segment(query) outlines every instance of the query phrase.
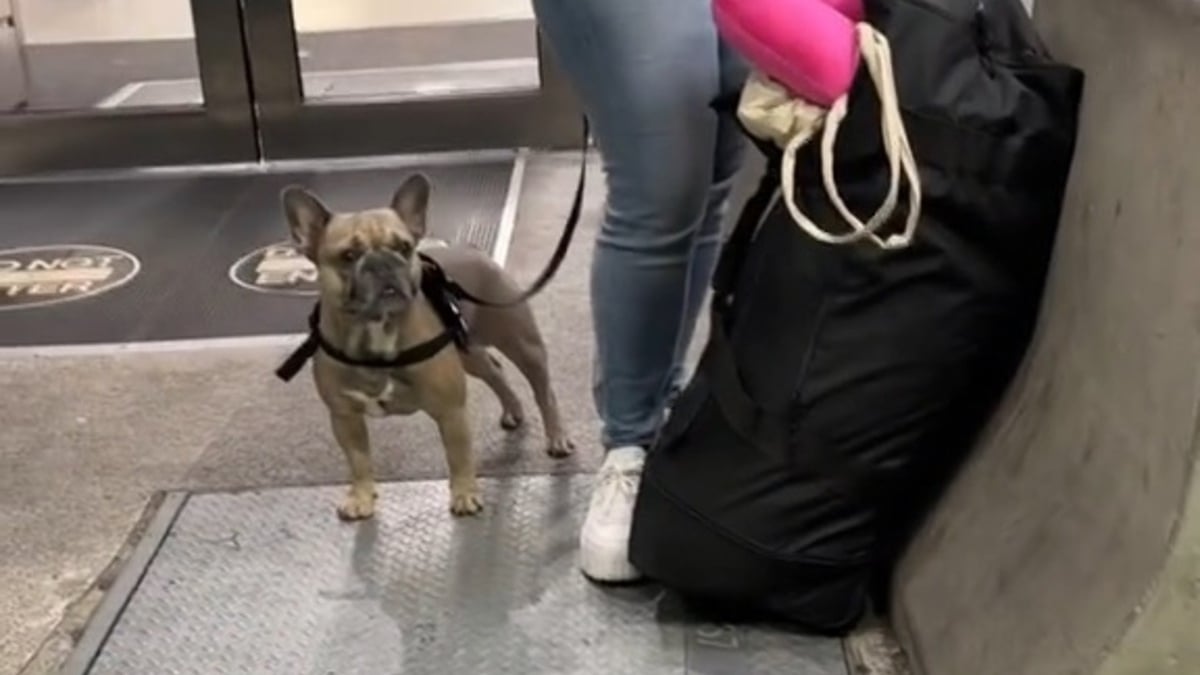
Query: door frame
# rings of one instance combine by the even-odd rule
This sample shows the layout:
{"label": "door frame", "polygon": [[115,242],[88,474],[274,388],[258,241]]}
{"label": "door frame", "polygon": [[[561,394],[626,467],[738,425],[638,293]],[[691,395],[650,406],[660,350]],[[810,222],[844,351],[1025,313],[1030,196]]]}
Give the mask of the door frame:
{"label": "door frame", "polygon": [[56,172],[252,161],[257,159],[258,152],[249,84],[247,80],[239,0],[190,0],[200,83],[204,98],[202,107],[164,107],[122,110],[81,109],[23,112],[0,115],[0,177],[24,176]]}
{"label": "door frame", "polygon": [[572,90],[538,32],[537,47],[541,85],[538,90],[458,98],[393,102],[305,104],[291,0],[190,0],[203,106],[34,111],[0,114],[0,179],[63,173],[331,157],[367,156],[526,147],[554,149],[578,146],[581,136],[581,109]]}
{"label": "door frame", "polygon": [[538,33],[537,48],[541,85],[539,90],[469,97],[391,102],[305,104],[291,0],[255,0],[245,4],[246,46],[258,115],[261,149],[266,160],[345,156],[378,155],[523,147],[557,148],[578,146],[581,136],[581,111],[572,90]]}

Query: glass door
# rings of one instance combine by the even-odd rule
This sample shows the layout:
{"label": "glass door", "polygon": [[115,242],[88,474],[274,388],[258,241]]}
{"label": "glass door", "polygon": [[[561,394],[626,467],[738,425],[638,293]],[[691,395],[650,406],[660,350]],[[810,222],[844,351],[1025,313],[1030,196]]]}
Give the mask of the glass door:
{"label": "glass door", "polygon": [[579,111],[561,75],[542,49],[529,0],[455,0],[451,2],[376,0],[252,0],[245,3],[246,44],[260,129],[261,150],[265,159],[382,154],[527,146],[555,147],[576,145],[581,137]]}
{"label": "glass door", "polygon": [[0,0],[0,177],[59,171],[257,160],[258,152],[245,57],[239,0]]}
{"label": "glass door", "polygon": [[451,2],[371,0],[0,0],[0,177],[65,171],[495,148],[572,146],[579,142],[579,110],[564,80],[541,46],[529,0],[455,0]]}

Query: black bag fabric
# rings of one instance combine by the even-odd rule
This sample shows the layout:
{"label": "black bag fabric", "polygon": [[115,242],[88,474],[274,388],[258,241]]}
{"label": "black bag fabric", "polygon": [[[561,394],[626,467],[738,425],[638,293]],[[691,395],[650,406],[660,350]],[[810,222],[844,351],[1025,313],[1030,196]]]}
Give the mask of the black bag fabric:
{"label": "black bag fabric", "polygon": [[[883,598],[892,567],[912,528],[964,458],[1023,356],[1035,324],[1074,148],[1084,74],[1046,54],[1018,0],[867,0],[867,20],[889,38],[902,113],[922,180],[923,205],[916,238],[908,249],[884,250],[867,243],[825,245],[804,234],[778,199],[778,151],[766,146],[771,167],[723,249],[714,284],[710,337],[697,371],[680,397],[648,458],[634,516],[630,559],[640,570],[699,606],[732,618],[785,620],[807,631],[840,635],[855,625],[871,602]],[[866,75],[859,73],[836,149],[835,173],[845,202],[855,214],[871,213],[883,199],[888,175],[880,140],[878,100]],[[818,172],[819,142],[803,148],[797,163],[797,198],[816,222],[836,223]],[[887,226],[904,221],[902,211]]]}

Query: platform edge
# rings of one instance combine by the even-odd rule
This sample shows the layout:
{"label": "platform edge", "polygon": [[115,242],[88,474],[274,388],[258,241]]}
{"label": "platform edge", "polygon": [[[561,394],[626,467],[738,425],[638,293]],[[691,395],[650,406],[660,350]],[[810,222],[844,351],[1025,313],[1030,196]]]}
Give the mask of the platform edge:
{"label": "platform edge", "polygon": [[492,247],[491,257],[501,267],[505,267],[515,231],[519,206],[523,199],[523,191],[525,171],[529,156],[529,148],[520,148],[514,158],[505,200],[502,208],[495,240]]}
{"label": "platform edge", "polygon": [[187,501],[189,493],[185,491],[169,491],[164,497],[142,536],[110,587],[90,617],[82,634],[59,671],[60,675],[86,675],[103,647],[110,633],[158,552]]}

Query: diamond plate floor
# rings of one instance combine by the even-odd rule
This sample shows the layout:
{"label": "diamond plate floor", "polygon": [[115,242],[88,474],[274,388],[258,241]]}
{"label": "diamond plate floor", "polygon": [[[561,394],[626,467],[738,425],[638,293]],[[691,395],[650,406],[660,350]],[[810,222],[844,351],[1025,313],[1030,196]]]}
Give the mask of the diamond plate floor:
{"label": "diamond plate floor", "polygon": [[[691,623],[670,597],[651,587],[603,589],[587,583],[576,569],[576,539],[590,477],[538,476],[485,481],[487,511],[479,519],[453,520],[447,513],[444,481],[395,483],[382,486],[377,519],[358,525],[341,524],[333,515],[341,487],[298,488],[194,495],[160,515],[160,537],[149,533],[140,552],[149,569],[140,569],[135,559],[119,578],[64,673],[99,675],[273,675],[445,675],[449,673],[564,675],[600,673],[623,675],[846,675],[839,641],[791,634],[764,627],[713,626]],[[115,626],[105,625],[104,617],[120,614]],[[137,585],[126,601],[120,587]]]}

